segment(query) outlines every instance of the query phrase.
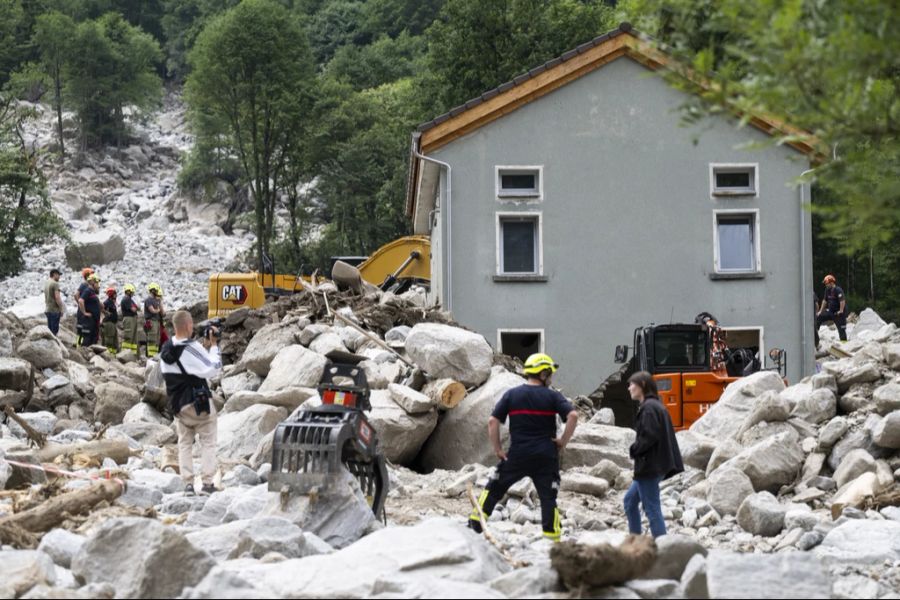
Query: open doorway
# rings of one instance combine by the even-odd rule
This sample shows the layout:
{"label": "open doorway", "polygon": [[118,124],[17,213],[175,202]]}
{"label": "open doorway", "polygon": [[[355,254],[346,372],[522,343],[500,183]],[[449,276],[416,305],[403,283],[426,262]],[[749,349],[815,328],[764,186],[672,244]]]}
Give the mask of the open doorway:
{"label": "open doorway", "polygon": [[543,330],[526,330],[516,329],[514,330],[498,330],[498,344],[501,353],[519,358],[524,363],[528,356],[535,353],[539,353],[544,351],[544,334]]}

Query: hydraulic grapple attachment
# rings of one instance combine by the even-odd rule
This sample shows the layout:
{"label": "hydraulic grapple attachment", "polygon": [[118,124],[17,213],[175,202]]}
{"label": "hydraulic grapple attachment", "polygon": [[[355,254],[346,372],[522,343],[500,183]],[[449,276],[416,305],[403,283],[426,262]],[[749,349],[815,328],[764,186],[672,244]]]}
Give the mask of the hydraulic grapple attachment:
{"label": "hydraulic grapple attachment", "polygon": [[376,433],[363,412],[371,409],[367,380],[363,369],[355,365],[336,363],[328,363],[318,389],[323,404],[319,407],[301,411],[293,419],[280,423],[275,431],[272,460],[272,471],[269,477],[269,491],[280,491],[284,489],[301,494],[328,487],[343,466],[357,479],[375,514],[382,514],[388,489],[388,477],[385,460]]}

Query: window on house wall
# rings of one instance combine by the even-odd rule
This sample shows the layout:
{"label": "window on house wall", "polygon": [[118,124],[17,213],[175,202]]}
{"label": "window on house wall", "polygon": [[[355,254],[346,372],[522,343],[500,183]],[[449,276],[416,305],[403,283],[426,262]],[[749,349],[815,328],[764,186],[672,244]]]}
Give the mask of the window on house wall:
{"label": "window on house wall", "polygon": [[715,263],[716,271],[720,273],[757,273],[760,269],[760,252],[759,241],[758,212],[715,211]]}
{"label": "window on house wall", "polygon": [[498,214],[498,274],[505,275],[536,275],[541,273],[542,268],[540,256],[540,214]]}
{"label": "window on house wall", "polygon": [[541,167],[497,167],[497,196],[501,198],[541,198]]}
{"label": "window on house wall", "polygon": [[498,332],[500,352],[507,355],[517,357],[523,362],[532,354],[543,352],[543,330],[501,330]]}
{"label": "window on house wall", "polygon": [[716,196],[752,196],[758,194],[758,169],[756,164],[739,165],[727,164],[712,164],[710,168],[711,186],[711,195]]}

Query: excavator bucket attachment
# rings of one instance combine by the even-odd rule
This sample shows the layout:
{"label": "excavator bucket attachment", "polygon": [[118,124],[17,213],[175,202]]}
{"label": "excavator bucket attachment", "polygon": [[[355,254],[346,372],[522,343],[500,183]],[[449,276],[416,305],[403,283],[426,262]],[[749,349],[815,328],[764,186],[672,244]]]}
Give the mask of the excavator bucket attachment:
{"label": "excavator bucket attachment", "polygon": [[332,363],[327,366],[318,390],[323,402],[322,406],[298,412],[293,418],[279,424],[275,431],[272,459],[272,471],[269,477],[269,490],[280,492],[286,490],[300,495],[326,489],[337,480],[340,469],[346,469],[356,478],[374,513],[378,516],[383,511],[389,483],[385,459],[375,431],[363,412],[371,409],[367,381],[363,369],[353,365]]}

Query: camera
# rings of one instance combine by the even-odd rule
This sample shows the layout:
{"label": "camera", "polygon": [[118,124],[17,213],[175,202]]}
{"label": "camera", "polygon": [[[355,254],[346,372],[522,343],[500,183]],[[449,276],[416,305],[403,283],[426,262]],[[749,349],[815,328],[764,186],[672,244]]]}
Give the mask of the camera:
{"label": "camera", "polygon": [[215,318],[207,321],[202,331],[202,338],[206,339],[211,336],[217,339],[220,337],[223,321],[221,318]]}

